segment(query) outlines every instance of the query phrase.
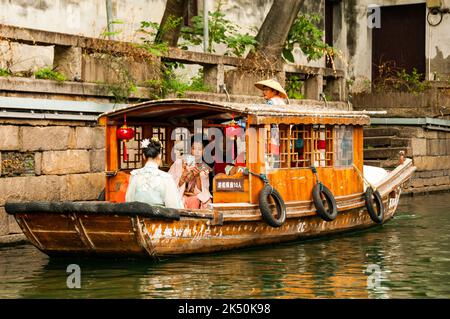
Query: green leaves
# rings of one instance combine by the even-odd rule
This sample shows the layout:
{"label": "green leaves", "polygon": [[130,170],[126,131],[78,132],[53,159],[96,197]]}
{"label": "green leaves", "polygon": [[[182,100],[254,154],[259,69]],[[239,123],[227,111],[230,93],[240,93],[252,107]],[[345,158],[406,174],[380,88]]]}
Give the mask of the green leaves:
{"label": "green leaves", "polygon": [[59,82],[63,82],[63,81],[67,80],[66,76],[63,74],[53,70],[51,68],[47,67],[48,68],[44,68],[40,69],[34,73],[35,78],[38,79],[46,79],[55,80]]}
{"label": "green leaves", "polygon": [[301,89],[303,85],[303,83],[299,76],[293,75],[289,77],[288,76],[286,83],[286,92],[289,98],[294,99],[304,99],[304,95],[301,93]]}
{"label": "green leaves", "polygon": [[298,43],[301,49],[306,56],[308,61],[320,59],[327,54],[332,54],[333,48],[327,45],[323,40],[324,32],[316,26],[320,21],[320,16],[316,14],[299,14],[293,24],[289,32],[282,55],[284,59],[290,62],[295,62],[292,53],[295,43]]}
{"label": "green leaves", "polygon": [[[112,31],[106,31],[106,30],[101,33],[101,34],[104,38],[105,37],[115,36],[121,33],[122,31],[123,30]],[[123,21],[119,20],[113,20],[115,21],[111,21],[108,26],[112,26],[117,24],[120,25],[124,23]],[[109,30],[109,28],[107,29]]]}
{"label": "green leaves", "polygon": [[191,84],[179,79],[176,75],[174,71],[177,68],[184,68],[184,65],[177,62],[171,62],[167,61],[163,63],[162,72],[162,76],[160,80],[150,80],[146,81],[147,86],[158,92],[152,97],[157,99],[164,98],[169,94],[174,94],[178,97],[183,97],[186,91],[201,91],[208,92],[212,91],[212,89],[204,85],[203,81],[204,77],[202,68],[200,69],[198,74],[192,78]]}
{"label": "green leaves", "polygon": [[[247,33],[243,34],[238,33],[239,26],[225,18],[225,14],[221,10],[221,1],[219,1],[216,11],[209,12],[208,28],[209,34],[208,53],[215,53],[214,44],[225,44],[228,49],[225,53],[225,55],[233,55],[238,57],[242,56],[248,48],[254,49],[257,44],[255,37]],[[201,45],[203,42],[203,16],[196,16],[192,18],[192,27],[182,27],[181,32],[181,38],[186,41],[180,45],[182,49],[187,49],[189,45]]]}
{"label": "green leaves", "polygon": [[282,54],[283,58],[289,62],[294,63],[295,61],[294,57],[292,53],[292,49],[284,48],[282,52]]}
{"label": "green leaves", "polygon": [[0,76],[5,77],[9,76],[13,73],[8,69],[0,68]]}
{"label": "green leaves", "polygon": [[175,18],[174,16],[170,16],[167,21],[161,29],[159,24],[154,22],[148,21],[141,21],[141,25],[137,32],[141,34],[140,39],[142,43],[137,45],[137,46],[146,50],[151,54],[158,56],[160,56],[168,52],[168,43],[160,40],[163,34],[176,28],[181,22],[183,18]]}

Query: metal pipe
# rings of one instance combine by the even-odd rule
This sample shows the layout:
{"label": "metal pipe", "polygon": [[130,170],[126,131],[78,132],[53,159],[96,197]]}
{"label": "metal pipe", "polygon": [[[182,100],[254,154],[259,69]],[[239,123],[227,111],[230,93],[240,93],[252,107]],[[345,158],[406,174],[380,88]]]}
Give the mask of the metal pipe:
{"label": "metal pipe", "polygon": [[203,31],[204,41],[203,45],[204,47],[204,52],[206,53],[208,52],[209,36],[209,32],[208,17],[209,15],[207,2],[209,1],[207,0],[203,0],[203,25],[204,33]]}
{"label": "metal pipe", "polygon": [[111,40],[113,40],[114,36],[113,35],[114,30],[113,21],[113,15],[112,4],[112,0],[106,0],[106,6],[107,22],[108,38]]}

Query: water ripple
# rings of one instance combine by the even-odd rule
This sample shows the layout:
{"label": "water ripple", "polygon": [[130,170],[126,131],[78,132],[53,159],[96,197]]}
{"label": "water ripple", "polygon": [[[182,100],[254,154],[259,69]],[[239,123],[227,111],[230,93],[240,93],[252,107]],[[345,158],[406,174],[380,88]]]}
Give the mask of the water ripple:
{"label": "water ripple", "polygon": [[[28,245],[0,249],[0,298],[229,298],[450,298],[450,264],[450,196],[446,194],[402,199],[395,218],[381,227],[370,230],[322,239],[291,243],[268,247],[200,256],[192,256],[166,260],[156,263],[143,260],[81,260],[77,259],[51,260],[32,246]],[[68,289],[66,285],[66,266],[71,263],[78,263],[82,271],[82,289]],[[373,272],[371,267],[378,267],[379,272]]]}

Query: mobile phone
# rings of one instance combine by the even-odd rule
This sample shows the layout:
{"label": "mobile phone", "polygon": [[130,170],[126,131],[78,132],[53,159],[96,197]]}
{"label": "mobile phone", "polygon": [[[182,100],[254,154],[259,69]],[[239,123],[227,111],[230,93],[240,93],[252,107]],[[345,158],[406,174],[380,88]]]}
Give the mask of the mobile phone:
{"label": "mobile phone", "polygon": [[189,166],[194,166],[195,164],[195,156],[191,155],[185,155],[184,158],[184,160],[188,167]]}

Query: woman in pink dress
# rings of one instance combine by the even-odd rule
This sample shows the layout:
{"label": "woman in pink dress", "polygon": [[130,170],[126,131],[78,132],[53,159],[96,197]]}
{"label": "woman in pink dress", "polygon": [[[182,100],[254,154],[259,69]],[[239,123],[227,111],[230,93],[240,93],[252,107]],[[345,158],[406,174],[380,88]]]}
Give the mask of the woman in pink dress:
{"label": "woman in pink dress", "polygon": [[212,196],[209,190],[210,185],[209,176],[212,170],[202,159],[203,157],[204,143],[208,141],[202,140],[202,135],[196,135],[192,137],[191,148],[192,155],[183,156],[183,158],[175,160],[169,171],[175,181],[181,196],[182,196],[185,208],[190,209],[206,209],[212,201]]}

